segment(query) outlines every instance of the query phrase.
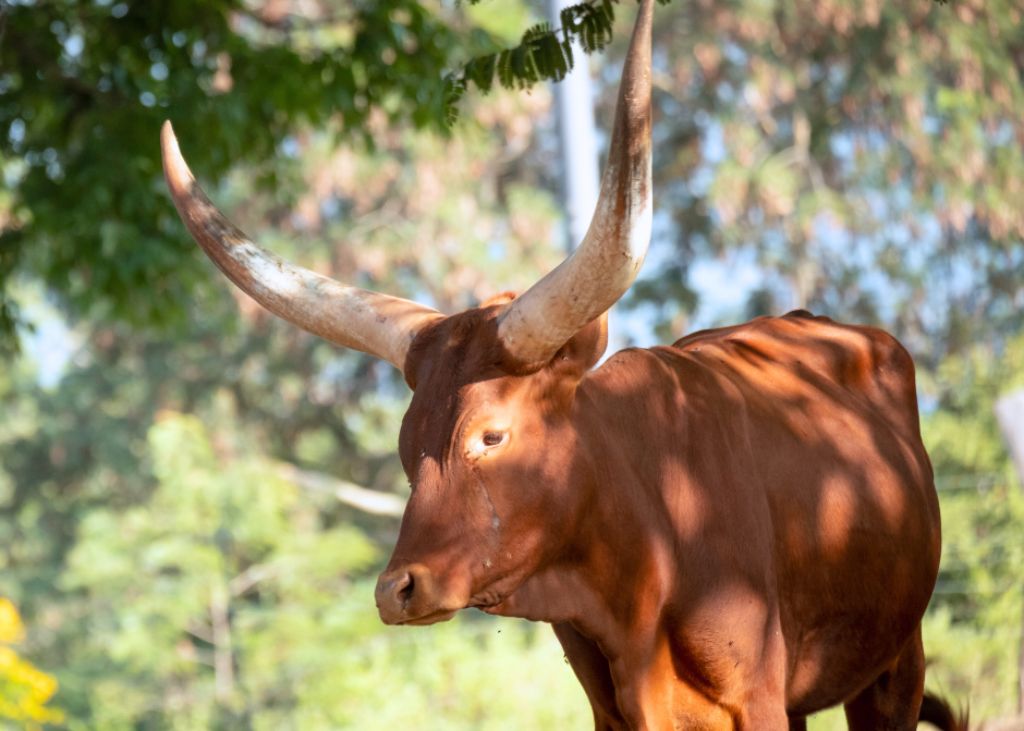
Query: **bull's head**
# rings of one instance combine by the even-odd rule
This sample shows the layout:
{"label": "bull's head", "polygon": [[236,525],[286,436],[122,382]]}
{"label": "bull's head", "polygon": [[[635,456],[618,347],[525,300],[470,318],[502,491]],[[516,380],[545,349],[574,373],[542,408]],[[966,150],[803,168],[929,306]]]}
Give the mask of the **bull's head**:
{"label": "bull's head", "polygon": [[347,286],[281,260],[254,244],[210,203],[184,162],[169,122],[163,127],[162,142],[165,175],[177,209],[190,232],[216,265],[237,285],[272,312],[332,342],[383,358],[401,370],[415,394],[402,425],[399,450],[412,489],[395,552],[376,589],[381,618],[387,623],[427,623],[445,619],[466,606],[495,607],[529,577],[562,552],[585,491],[577,475],[582,473],[572,412],[579,382],[602,354],[606,344],[605,313],[633,283],[645,255],[651,231],[650,52],[652,0],[643,0],[623,72],[608,160],[595,213],[584,241],[568,258],[518,298],[502,297],[451,317],[409,301]]}

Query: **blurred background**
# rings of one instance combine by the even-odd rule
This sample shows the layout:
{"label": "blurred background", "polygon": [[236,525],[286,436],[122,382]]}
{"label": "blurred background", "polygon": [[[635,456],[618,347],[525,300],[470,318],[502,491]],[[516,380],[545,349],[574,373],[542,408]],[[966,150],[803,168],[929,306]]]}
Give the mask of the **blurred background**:
{"label": "blurred background", "polygon": [[[586,729],[592,724],[585,699],[547,626],[470,614],[428,629],[386,628],[377,619],[371,588],[396,535],[407,483],[396,456],[397,432],[410,393],[391,366],[329,345],[267,315],[223,279],[188,238],[165,193],[159,165],[158,126],[171,118],[187,158],[213,198],[253,237],[282,256],[344,281],[412,298],[454,313],[504,289],[525,289],[564,254],[558,141],[550,86],[463,93],[450,129],[443,76],[476,56],[517,45],[525,29],[547,17],[543,1],[499,0],[457,4],[408,0],[1,0],[0,10],[0,727],[92,729]],[[804,307],[831,317],[888,327],[915,355],[924,436],[934,463],[944,516],[943,568],[925,626],[929,686],[988,722],[1020,713],[1024,579],[1024,495],[994,409],[1024,385],[1024,8],[1018,0],[676,0],[657,9],[655,28],[656,233],[642,278],[614,313],[616,347],[671,342],[691,330]],[[623,3],[606,52],[581,60],[594,76],[599,148],[604,142],[633,8]],[[844,728],[839,713],[812,718],[813,729]]]}

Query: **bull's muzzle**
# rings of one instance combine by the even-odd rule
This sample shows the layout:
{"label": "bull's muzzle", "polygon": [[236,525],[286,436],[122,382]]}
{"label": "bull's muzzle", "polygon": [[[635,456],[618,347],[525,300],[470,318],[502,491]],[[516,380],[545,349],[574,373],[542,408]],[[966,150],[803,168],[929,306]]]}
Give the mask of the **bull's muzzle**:
{"label": "bull's muzzle", "polygon": [[376,604],[382,621],[387,624],[429,624],[450,619],[462,606],[448,600],[431,571],[421,564],[411,564],[400,568],[386,570],[379,578],[375,592]]}

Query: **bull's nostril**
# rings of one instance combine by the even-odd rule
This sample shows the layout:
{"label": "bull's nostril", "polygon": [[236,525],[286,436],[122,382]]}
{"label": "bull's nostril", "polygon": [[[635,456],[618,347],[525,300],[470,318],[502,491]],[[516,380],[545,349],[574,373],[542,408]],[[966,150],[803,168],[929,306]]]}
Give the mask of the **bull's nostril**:
{"label": "bull's nostril", "polygon": [[388,624],[400,624],[431,613],[436,608],[439,598],[436,594],[430,571],[425,566],[418,564],[408,564],[401,567],[389,569],[382,574],[378,581],[375,591],[375,599],[382,620]]}
{"label": "bull's nostril", "polygon": [[415,586],[414,578],[410,572],[406,572],[401,578],[396,581],[396,596],[404,608],[408,603],[412,596]]}

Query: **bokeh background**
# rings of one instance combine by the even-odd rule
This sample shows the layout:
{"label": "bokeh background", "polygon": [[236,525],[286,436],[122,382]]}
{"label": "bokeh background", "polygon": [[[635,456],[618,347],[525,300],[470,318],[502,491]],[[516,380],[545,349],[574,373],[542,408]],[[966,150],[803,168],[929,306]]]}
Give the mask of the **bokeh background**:
{"label": "bokeh background", "polygon": [[[457,311],[498,292],[526,287],[563,256],[557,141],[549,86],[464,93],[448,129],[443,75],[476,56],[512,46],[544,15],[543,3],[511,0],[458,4],[407,0],[1,0],[0,5],[0,686],[0,727],[92,729],[586,729],[591,721],[585,700],[548,627],[472,614],[426,629],[385,628],[376,617],[371,588],[393,542],[407,483],[396,456],[397,432],[409,393],[391,366],[329,345],[271,317],[226,283],[190,241],[164,193],[158,158],[158,126],[172,118],[185,153],[210,194],[255,238],[284,257],[340,279]],[[614,313],[617,347],[669,342],[694,329],[802,307],[840,319],[882,325],[898,335],[916,357],[924,436],[934,462],[944,515],[944,563],[925,626],[930,688],[971,707],[976,722],[1010,717],[1020,710],[1024,577],[1024,493],[994,414],[995,403],[1024,384],[1024,4],[1010,0],[676,0],[658,8],[655,26],[656,224],[651,254],[639,282]],[[632,10],[623,2],[609,48],[588,60],[598,87],[598,125],[607,129]],[[840,713],[812,718],[813,729],[843,728]]]}

